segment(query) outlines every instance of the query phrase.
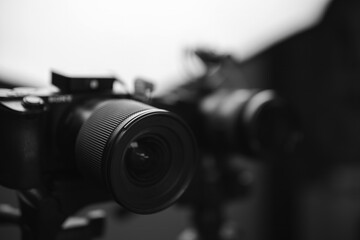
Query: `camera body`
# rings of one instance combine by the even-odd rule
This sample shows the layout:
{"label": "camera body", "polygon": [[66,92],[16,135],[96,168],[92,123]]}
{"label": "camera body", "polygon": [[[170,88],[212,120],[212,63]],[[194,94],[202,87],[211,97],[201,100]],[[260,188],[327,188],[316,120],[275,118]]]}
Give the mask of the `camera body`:
{"label": "camera body", "polygon": [[76,167],[72,150],[63,146],[73,143],[75,139],[67,138],[71,133],[66,133],[62,132],[65,112],[71,111],[73,105],[85,101],[97,99],[130,98],[131,96],[113,91],[113,84],[116,79],[112,78],[80,78],[76,80],[53,73],[52,76],[53,82],[61,91],[51,88],[26,88],[2,89],[0,93],[0,125],[2,136],[0,139],[2,158],[0,162],[0,183],[8,188],[17,189],[29,189],[39,187],[43,181],[40,179],[49,174],[64,172],[75,171]]}
{"label": "camera body", "polygon": [[[0,184],[6,187],[18,190],[40,189],[53,190],[55,182],[61,179],[81,179],[80,188],[92,186],[98,189],[107,189],[118,203],[132,212],[144,214],[160,211],[175,202],[185,190],[190,182],[196,166],[196,144],[189,127],[177,116],[167,111],[153,107],[137,100],[135,96],[123,90],[114,90],[115,78],[75,78],[67,77],[52,72],[52,82],[57,88],[32,89],[28,88],[0,89],[0,148],[2,159],[0,159]],[[98,198],[90,194],[90,198]]]}

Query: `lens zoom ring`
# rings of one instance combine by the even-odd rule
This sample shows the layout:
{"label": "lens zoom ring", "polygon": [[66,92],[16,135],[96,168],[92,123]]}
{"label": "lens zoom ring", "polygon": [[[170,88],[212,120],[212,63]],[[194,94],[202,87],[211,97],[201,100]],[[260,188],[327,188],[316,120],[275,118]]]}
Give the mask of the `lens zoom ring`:
{"label": "lens zoom ring", "polygon": [[102,165],[104,150],[112,133],[121,123],[132,115],[145,110],[154,108],[142,103],[127,99],[122,99],[120,100],[110,100],[101,104],[101,106],[97,108],[83,125],[80,130],[77,138],[76,147],[76,157],[79,170],[85,175],[96,179],[102,181]]}

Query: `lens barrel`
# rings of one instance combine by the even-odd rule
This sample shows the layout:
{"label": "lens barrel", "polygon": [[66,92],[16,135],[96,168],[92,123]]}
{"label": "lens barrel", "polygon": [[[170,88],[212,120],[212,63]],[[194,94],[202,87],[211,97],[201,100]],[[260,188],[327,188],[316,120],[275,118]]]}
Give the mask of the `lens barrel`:
{"label": "lens barrel", "polygon": [[112,194],[115,200],[125,208],[135,213],[146,214],[157,212],[171,205],[178,199],[188,186],[196,167],[197,157],[197,150],[195,140],[186,124],[177,116],[169,112],[129,99],[114,99],[101,102],[82,125],[78,134],[75,146],[76,159],[79,170],[87,177],[104,183]]}

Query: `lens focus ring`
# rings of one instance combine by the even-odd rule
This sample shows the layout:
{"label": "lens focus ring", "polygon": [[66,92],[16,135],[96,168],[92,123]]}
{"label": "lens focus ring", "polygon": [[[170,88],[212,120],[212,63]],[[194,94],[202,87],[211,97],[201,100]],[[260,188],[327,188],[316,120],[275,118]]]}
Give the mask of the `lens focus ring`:
{"label": "lens focus ring", "polygon": [[125,99],[127,100],[111,100],[104,103],[96,110],[82,127],[78,135],[76,147],[77,162],[80,170],[86,171],[85,174],[102,181],[102,176],[101,171],[104,152],[105,147],[113,131],[125,120],[137,112],[144,111],[153,107],[138,102]]}

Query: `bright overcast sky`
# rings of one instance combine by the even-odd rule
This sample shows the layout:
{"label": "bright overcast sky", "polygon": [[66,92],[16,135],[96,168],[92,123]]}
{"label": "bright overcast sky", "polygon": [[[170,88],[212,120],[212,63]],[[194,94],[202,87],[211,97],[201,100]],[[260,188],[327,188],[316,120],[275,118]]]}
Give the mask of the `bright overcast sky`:
{"label": "bright overcast sky", "polygon": [[315,22],[321,14],[328,0],[185,0],[178,1],[158,0],[133,0],[129,1],[109,0],[31,0],[0,0],[0,76],[19,78],[26,82],[49,83],[49,70],[54,69],[80,73],[114,73],[127,81],[131,81],[137,76],[143,76],[160,82],[179,72],[182,50],[188,47],[206,46],[221,52],[235,53],[241,59],[245,59],[267,47],[273,43]]}

